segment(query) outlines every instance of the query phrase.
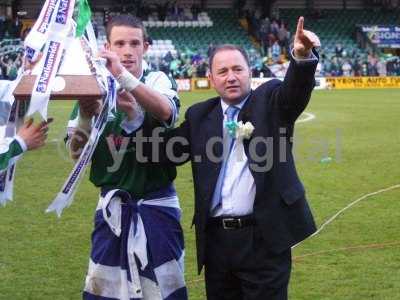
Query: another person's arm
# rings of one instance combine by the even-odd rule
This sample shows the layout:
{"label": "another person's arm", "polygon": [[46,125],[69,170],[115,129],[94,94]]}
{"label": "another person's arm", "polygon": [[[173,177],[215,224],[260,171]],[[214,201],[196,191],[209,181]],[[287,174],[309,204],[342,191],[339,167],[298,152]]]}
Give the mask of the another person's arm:
{"label": "another person's arm", "polygon": [[50,118],[47,122],[43,122],[34,126],[32,118],[31,120],[26,121],[18,131],[17,135],[8,143],[4,141],[3,145],[0,145],[0,170],[4,170],[17,159],[19,158],[22,153],[29,150],[33,150],[43,146],[47,137],[48,125],[52,120]]}

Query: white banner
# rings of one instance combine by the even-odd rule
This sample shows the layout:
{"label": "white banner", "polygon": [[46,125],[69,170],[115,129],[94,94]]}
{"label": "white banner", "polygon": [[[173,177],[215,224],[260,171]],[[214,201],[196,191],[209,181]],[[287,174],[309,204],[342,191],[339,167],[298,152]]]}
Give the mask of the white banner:
{"label": "white banner", "polygon": [[112,107],[112,103],[115,103],[117,94],[116,91],[115,80],[110,76],[108,79],[108,92],[103,102],[103,105],[100,113],[95,122],[88,140],[78,160],[69,176],[58,195],[46,210],[47,213],[55,211],[59,217],[61,216],[63,209],[71,205],[73,201],[75,191],[90,161],[98,142],[107,122],[108,116]]}
{"label": "white banner", "polygon": [[[0,124],[4,126],[4,132],[0,134],[0,138],[8,139],[12,139],[16,134],[17,130],[23,121],[23,115],[19,113],[20,107],[20,103],[16,102],[14,98],[13,93],[16,87],[20,81],[22,77],[22,69],[20,69],[17,78],[6,85],[2,101],[8,102],[10,110],[7,112],[2,112],[3,116],[1,117],[7,119],[7,124]],[[23,155],[18,155],[20,156],[14,158],[7,169],[0,173],[0,204],[5,205],[8,201],[12,201],[13,197],[14,173],[15,175],[16,161]]]}
{"label": "white banner", "polygon": [[36,111],[40,113],[43,119],[47,120],[47,108],[53,82],[60,65],[66,40],[69,35],[74,35],[73,31],[73,23],[72,16],[75,4],[75,0],[47,0],[38,19],[32,29],[25,42],[26,52],[26,57],[31,60],[35,60],[38,56],[42,48],[44,43],[46,43],[44,52],[44,56],[41,60],[40,65],[40,73],[35,82],[32,94],[30,106],[27,114],[32,116]]}
{"label": "white banner", "polygon": [[64,47],[64,41],[55,37],[51,39],[46,45],[44,53],[44,60],[41,60],[41,65],[40,67],[41,71],[40,75],[36,77],[36,79],[32,93],[30,106],[27,114],[30,115],[34,114],[35,112],[39,112],[43,119],[47,120],[47,109],[51,91],[51,87],[57,72],[57,70],[60,64],[63,53]]}

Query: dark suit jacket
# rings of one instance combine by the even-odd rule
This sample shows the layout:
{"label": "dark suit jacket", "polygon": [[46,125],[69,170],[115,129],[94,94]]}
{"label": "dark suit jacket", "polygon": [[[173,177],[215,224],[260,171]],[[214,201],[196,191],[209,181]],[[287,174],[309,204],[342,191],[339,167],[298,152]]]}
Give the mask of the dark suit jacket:
{"label": "dark suit jacket", "polygon": [[[244,122],[250,121],[255,128],[250,139],[244,141],[244,147],[248,160],[250,169],[256,183],[256,193],[254,205],[254,216],[264,238],[266,249],[276,253],[286,250],[315,232],[316,228],[311,212],[306,200],[304,188],[297,174],[292,153],[292,138],[295,120],[305,108],[309,100],[315,83],[314,76],[317,62],[310,62],[299,64],[292,61],[284,81],[273,80],[261,85],[251,93],[250,97],[241,111],[238,118]],[[191,160],[193,175],[195,195],[195,211],[193,221],[196,231],[196,237],[198,268],[200,273],[205,259],[206,227],[212,195],[215,187],[222,163],[213,161],[206,154],[206,144],[213,136],[222,138],[223,130],[223,116],[219,96],[191,106],[187,111],[183,123],[177,128],[169,132],[169,137],[177,136],[186,138],[190,142],[186,145],[175,143],[174,148],[174,155],[178,157],[187,156],[183,162]],[[222,154],[222,144],[217,142],[213,148],[213,154],[218,157]]]}

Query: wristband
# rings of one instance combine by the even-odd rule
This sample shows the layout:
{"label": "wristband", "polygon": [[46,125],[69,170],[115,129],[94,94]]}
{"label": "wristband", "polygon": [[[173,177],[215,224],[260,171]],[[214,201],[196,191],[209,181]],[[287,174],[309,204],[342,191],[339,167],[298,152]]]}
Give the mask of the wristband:
{"label": "wristband", "polygon": [[122,73],[116,78],[122,89],[124,89],[129,92],[130,92],[136,88],[141,82],[133,75],[128,71],[125,68]]}

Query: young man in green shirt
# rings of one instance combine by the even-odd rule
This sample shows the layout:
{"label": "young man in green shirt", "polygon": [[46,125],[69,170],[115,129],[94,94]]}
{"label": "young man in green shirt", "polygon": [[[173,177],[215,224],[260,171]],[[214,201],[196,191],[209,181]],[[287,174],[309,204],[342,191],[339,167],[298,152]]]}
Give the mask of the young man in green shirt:
{"label": "young man in green shirt", "polygon": [[[150,162],[136,146],[135,139],[158,127],[172,128],[178,116],[179,105],[176,83],[162,72],[150,70],[143,60],[143,55],[149,46],[145,29],[139,19],[126,15],[114,16],[107,26],[107,41],[105,49],[99,55],[107,60],[107,68],[121,86],[117,99],[117,112],[110,118],[100,138],[92,159],[90,181],[102,191],[95,217],[95,226],[92,237],[92,248],[83,296],[84,299],[188,299],[183,274],[183,259],[184,255],[183,234],[179,223],[180,217],[179,203],[173,183],[176,176],[175,167],[166,167]],[[78,158],[91,130],[93,118],[99,113],[101,102],[81,101],[74,109],[68,127],[68,143],[73,158]],[[126,76],[133,76],[135,84],[128,86],[124,85]]]}

